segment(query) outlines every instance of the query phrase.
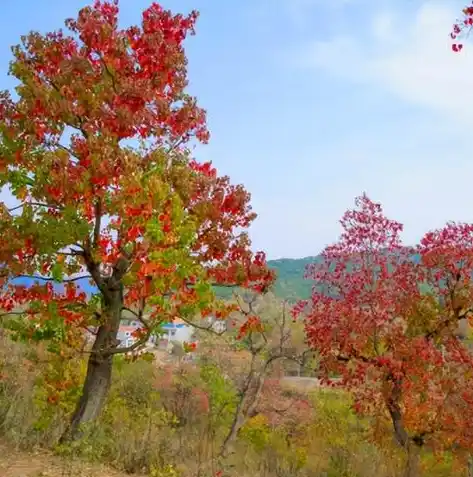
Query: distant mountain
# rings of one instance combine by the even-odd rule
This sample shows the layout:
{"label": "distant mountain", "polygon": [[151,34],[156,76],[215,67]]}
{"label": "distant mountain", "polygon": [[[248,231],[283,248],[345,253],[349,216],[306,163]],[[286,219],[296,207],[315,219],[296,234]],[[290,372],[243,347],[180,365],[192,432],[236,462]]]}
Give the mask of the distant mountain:
{"label": "distant mountain", "polygon": [[[316,262],[320,258],[316,257],[307,257],[298,259],[283,258],[281,259],[268,261],[269,267],[277,271],[277,280],[273,290],[276,296],[285,299],[293,300],[298,299],[304,299],[310,297],[313,281],[304,279],[305,268],[308,264]],[[75,282],[79,288],[88,294],[96,293],[97,289],[89,283],[89,279],[82,279]],[[19,278],[12,281],[15,284],[29,286],[33,285],[35,281],[42,283],[45,281],[28,278]],[[231,290],[227,288],[217,288],[217,294],[222,297],[227,297],[231,296]],[[58,291],[63,291],[63,285],[58,283],[54,283],[54,288]]]}
{"label": "distant mountain", "polygon": [[[268,260],[268,267],[276,271],[277,279],[272,291],[278,298],[285,299],[292,301],[300,299],[306,299],[310,297],[314,282],[304,278],[305,272],[307,265],[322,260],[318,257],[312,256],[298,259],[287,258],[283,258],[275,260]],[[232,294],[232,290],[228,288],[220,288],[216,287],[216,294],[222,298],[230,298]]]}
{"label": "distant mountain", "polygon": [[[310,256],[305,258],[295,259],[284,258],[277,260],[272,260],[268,261],[269,267],[275,269],[278,277],[274,288],[274,293],[279,297],[285,299],[306,299],[311,296],[312,288],[315,284],[313,280],[304,279],[307,265],[314,263],[322,263],[322,256]],[[421,258],[419,254],[408,251],[411,260],[416,263],[420,263]],[[393,253],[387,251],[385,253]],[[399,252],[393,252],[396,254]]]}
{"label": "distant mountain", "polygon": [[275,295],[281,298],[290,300],[295,299],[305,299],[310,297],[314,282],[304,278],[305,272],[307,265],[320,261],[320,257],[311,256],[297,259],[285,258],[268,261],[268,266],[277,271],[277,280],[274,287],[274,291]]}

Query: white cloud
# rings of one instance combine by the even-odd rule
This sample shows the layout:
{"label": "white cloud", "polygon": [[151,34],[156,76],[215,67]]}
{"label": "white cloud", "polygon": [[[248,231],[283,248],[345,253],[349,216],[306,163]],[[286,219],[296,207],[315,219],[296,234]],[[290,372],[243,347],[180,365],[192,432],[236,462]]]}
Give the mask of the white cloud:
{"label": "white cloud", "polygon": [[371,22],[371,28],[374,39],[381,42],[390,43],[394,42],[397,37],[396,25],[397,15],[390,11],[383,11],[374,16]]}
{"label": "white cloud", "polygon": [[[376,8],[366,9],[365,21],[352,23],[350,28],[342,27],[351,23],[346,19],[332,37],[307,43],[286,57],[300,74],[300,66],[313,72],[314,82],[320,80],[323,73],[338,80],[332,83],[325,81],[316,84],[327,88],[326,97],[358,97],[360,102],[348,102],[338,112],[354,118],[353,129],[344,129],[339,142],[325,146],[331,159],[322,165],[319,171],[333,177],[317,184],[307,201],[308,205],[304,212],[312,217],[313,231],[298,239],[301,249],[317,253],[319,244],[333,241],[339,233],[337,220],[345,210],[353,205],[353,198],[365,190],[374,200],[382,203],[388,215],[404,223],[406,241],[413,244],[429,229],[441,227],[449,220],[473,222],[473,200],[470,193],[473,180],[473,148],[469,139],[473,125],[473,41],[467,42],[461,54],[452,53],[449,34],[453,23],[460,13],[462,5],[446,0],[442,2],[426,0],[411,4],[411,11],[406,12],[406,2],[384,2]],[[307,219],[294,217],[294,231]],[[327,204],[321,211],[311,204]],[[290,240],[288,232],[281,240]],[[311,242],[306,236],[317,238]],[[317,138],[322,144],[325,138]]]}
{"label": "white cloud", "polygon": [[421,5],[414,14],[395,10],[386,10],[375,13],[370,19],[362,36],[339,35],[324,41],[315,41],[302,50],[297,56],[301,64],[358,82],[379,87],[410,103],[448,114],[461,122],[473,120],[473,45],[467,45],[461,54],[453,54],[449,34],[453,22],[459,11],[449,3],[438,3],[428,2]]}

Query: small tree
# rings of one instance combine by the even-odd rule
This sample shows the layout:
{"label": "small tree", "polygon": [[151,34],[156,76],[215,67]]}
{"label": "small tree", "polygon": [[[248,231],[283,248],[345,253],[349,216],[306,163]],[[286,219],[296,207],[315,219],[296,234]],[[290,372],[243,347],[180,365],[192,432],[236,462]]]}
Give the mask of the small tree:
{"label": "small tree", "polygon": [[406,476],[416,475],[420,449],[426,445],[436,450],[459,450],[472,447],[471,420],[473,389],[473,359],[465,346],[456,336],[458,323],[468,317],[472,307],[473,225],[449,224],[442,230],[426,234],[417,248],[403,247],[400,238],[402,225],[385,217],[380,206],[364,195],[356,200],[357,209],[346,212],[341,221],[343,232],[338,242],[322,251],[323,262],[311,265],[306,274],[317,283],[310,301],[299,303],[294,312],[307,311],[306,332],[310,345],[320,353],[322,368],[326,376],[333,372],[342,376],[341,385],[355,392],[355,410],[382,418],[389,416],[397,442],[409,453]]}
{"label": "small tree", "polygon": [[269,293],[264,296],[253,293],[235,293],[234,298],[238,309],[232,313],[229,319],[231,329],[220,334],[220,340],[206,339],[201,344],[201,350],[210,345],[216,351],[203,359],[214,361],[231,380],[238,393],[237,400],[230,403],[232,410],[231,423],[220,447],[219,458],[227,457],[241,429],[250,418],[264,412],[272,417],[280,416],[291,409],[292,400],[281,398],[282,391],[279,386],[279,376],[268,383],[268,379],[276,373],[275,364],[282,361],[292,361],[301,366],[307,364],[306,353],[307,347],[303,348],[299,342],[294,347],[292,331],[298,327],[291,318],[288,305],[277,300]]}
{"label": "small tree", "polygon": [[[81,424],[95,420],[101,411],[110,386],[113,356],[139,348],[161,323],[171,321],[177,316],[207,315],[214,312],[225,318],[230,307],[215,298],[212,285],[241,286],[263,292],[274,277],[266,268],[264,253],[251,254],[246,229],[255,217],[249,204],[250,196],[242,186],[232,186],[227,177],[219,177],[210,163],[199,163],[190,157],[189,142],[195,139],[204,143],[209,139],[204,112],[186,92],[187,75],[183,41],[194,29],[197,13],[174,15],[155,3],[143,12],[141,25],[123,29],[118,27],[118,2],[98,1],[80,11],[76,20],[65,21],[71,35],[58,31],[44,35],[34,32],[22,38],[21,45],[14,47],[10,72],[19,82],[14,100],[6,91],[0,96],[0,185],[8,187],[17,203],[9,208],[3,203],[0,226],[0,258],[3,286],[0,305],[8,311],[21,304],[20,314],[27,317],[24,336],[62,341],[69,331],[97,326],[83,390],[66,437],[76,437]],[[136,342],[129,348],[118,348],[117,334],[124,309],[143,324]],[[88,297],[76,284],[79,279],[90,280],[98,292]],[[36,284],[22,286],[11,284],[11,278],[32,278]]]}

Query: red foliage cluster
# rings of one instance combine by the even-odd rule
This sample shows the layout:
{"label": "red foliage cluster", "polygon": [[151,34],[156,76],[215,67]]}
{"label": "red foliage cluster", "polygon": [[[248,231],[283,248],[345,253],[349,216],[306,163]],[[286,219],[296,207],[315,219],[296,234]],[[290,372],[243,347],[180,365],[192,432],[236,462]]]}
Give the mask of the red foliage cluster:
{"label": "red foliage cluster", "polygon": [[[126,282],[125,306],[147,305],[150,323],[170,321],[179,315],[216,314],[224,319],[232,309],[217,302],[209,291],[213,285],[243,286],[263,293],[274,280],[274,273],[267,268],[264,253],[252,254],[249,237],[244,231],[255,218],[248,192],[240,185],[232,185],[228,177],[219,175],[211,163],[200,163],[190,158],[189,141],[196,140],[205,143],[209,138],[204,111],[187,92],[187,61],[183,46],[184,39],[193,32],[198,13],[174,14],[154,3],[142,13],[141,25],[123,29],[119,27],[117,1],[97,1],[80,11],[77,18],[66,21],[70,36],[61,31],[46,34],[30,33],[15,49],[11,72],[20,82],[17,101],[4,92],[0,96],[2,150],[0,157],[0,182],[9,185],[20,205],[13,210],[1,209],[0,258],[6,279],[21,275],[59,281],[80,273],[86,274],[103,294],[113,274]],[[12,302],[41,301],[45,307],[52,302],[58,303],[68,322],[76,319],[71,314],[83,307],[84,297],[67,288],[63,296],[44,283],[28,290],[11,286],[2,294],[0,305],[11,306]],[[84,322],[97,311],[92,308],[83,311]],[[67,311],[61,300],[68,301],[74,311]],[[139,148],[126,147],[141,140],[145,140]],[[116,271],[127,261],[126,273]]]}
{"label": "red foliage cluster", "polygon": [[195,351],[197,348],[197,343],[195,342],[189,342],[191,343],[184,342],[183,345],[184,351],[188,353]]}
{"label": "red foliage cluster", "polygon": [[342,375],[341,385],[355,391],[357,411],[389,415],[393,421],[400,443],[407,436],[428,441],[433,447],[444,448],[454,444],[473,449],[473,436],[470,417],[473,410],[473,356],[456,334],[459,322],[471,317],[473,298],[473,225],[449,223],[443,229],[427,233],[417,247],[403,247],[400,236],[402,225],[385,217],[380,206],[364,195],[356,200],[357,209],[346,212],[341,221],[343,232],[338,242],[322,251],[323,262],[311,265],[306,274],[318,283],[309,302],[299,304],[294,313],[306,312],[306,331],[309,344],[320,352],[324,372]]}
{"label": "red foliage cluster", "polygon": [[455,52],[460,52],[463,48],[463,44],[457,41],[463,36],[469,32],[473,26],[473,5],[465,7],[462,11],[463,15],[463,19],[457,21],[453,26],[452,31],[450,34],[451,38],[455,41],[452,45],[452,50]]}
{"label": "red foliage cluster", "polygon": [[307,396],[296,391],[287,389],[283,387],[278,379],[266,379],[264,383],[261,396],[259,400],[257,411],[267,417],[270,425],[275,428],[283,426],[289,430],[295,431],[297,427],[302,426],[309,422],[312,416],[313,408],[307,400]]}
{"label": "red foliage cluster", "polygon": [[237,335],[235,339],[240,340],[250,332],[255,332],[262,333],[264,329],[261,320],[258,316],[254,315],[250,315],[240,327]]}
{"label": "red foliage cluster", "polygon": [[[51,312],[50,304],[55,303],[54,309],[55,315],[62,318],[67,325],[81,326],[90,318],[84,311],[87,301],[87,297],[85,293],[76,287],[73,282],[66,283],[64,287],[64,291],[55,291],[52,282],[41,284],[39,282],[32,286],[16,285],[10,284],[5,286],[3,293],[0,296],[0,308],[5,312],[10,312],[19,309],[24,309],[26,315],[32,319],[37,318],[41,320],[46,320],[50,318]],[[36,319],[35,322],[39,323]]]}
{"label": "red foliage cluster", "polygon": [[155,384],[155,388],[159,392],[162,404],[167,411],[172,413],[180,422],[179,426],[195,419],[200,415],[209,411],[209,399],[207,393],[193,383],[193,371],[182,368],[179,370],[170,365],[166,365],[161,371],[157,377]]}

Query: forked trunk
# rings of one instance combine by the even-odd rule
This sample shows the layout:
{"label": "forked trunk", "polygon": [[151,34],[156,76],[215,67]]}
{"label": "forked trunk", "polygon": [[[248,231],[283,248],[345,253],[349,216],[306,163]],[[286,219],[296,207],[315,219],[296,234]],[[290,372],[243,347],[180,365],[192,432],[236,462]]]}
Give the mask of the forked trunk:
{"label": "forked trunk", "polygon": [[117,336],[120,323],[122,303],[120,298],[120,294],[118,294],[105,315],[107,319],[99,327],[97,333],[88,361],[86,377],[84,383],[81,396],[77,404],[69,425],[62,437],[60,441],[63,443],[69,441],[77,440],[82,435],[84,426],[93,422],[99,417],[106,401],[111,386],[113,359],[113,351],[117,348],[118,344]]}
{"label": "forked trunk", "polygon": [[[264,376],[259,375],[255,378],[251,379],[251,375],[242,393],[240,400],[237,405],[231,426],[220,448],[219,457],[223,458],[227,456],[229,448],[236,438],[241,429],[245,424],[248,418],[253,416],[259,401],[265,379]],[[256,389],[254,394],[250,394],[250,385],[254,382],[256,382]]]}

